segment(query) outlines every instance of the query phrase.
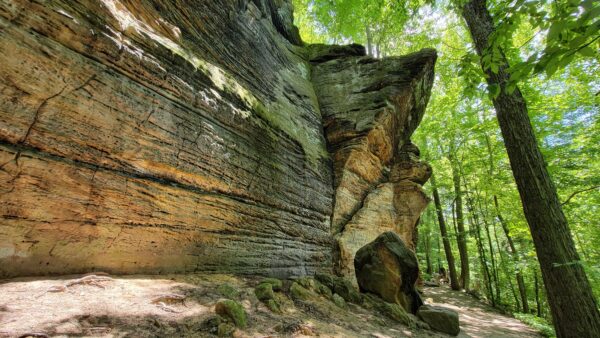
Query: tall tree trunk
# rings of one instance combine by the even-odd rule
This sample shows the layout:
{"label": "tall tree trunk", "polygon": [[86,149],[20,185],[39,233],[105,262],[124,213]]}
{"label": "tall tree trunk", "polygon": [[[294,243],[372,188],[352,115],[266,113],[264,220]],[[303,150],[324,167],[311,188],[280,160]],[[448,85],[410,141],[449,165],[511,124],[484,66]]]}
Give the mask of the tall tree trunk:
{"label": "tall tree trunk", "polygon": [[[548,173],[529,118],[526,103],[518,87],[510,94],[506,89],[509,77],[507,70],[509,66],[508,61],[500,49],[500,57],[497,73],[493,72],[491,68],[484,69],[489,86],[500,88],[499,94],[492,99],[506,146],[507,152],[537,253],[556,332],[558,337],[600,337],[600,312],[576,249],[554,185]],[[490,37],[495,31],[494,22],[488,11],[485,0],[470,0],[462,8],[462,15],[465,20],[480,58],[490,53]]]}
{"label": "tall tree trunk", "polygon": [[539,288],[539,283],[537,271],[534,271],[534,275],[535,293],[536,305],[537,315],[538,317],[542,317],[542,307],[541,305],[539,293],[540,293]]}
{"label": "tall tree trunk", "polygon": [[515,265],[517,283],[523,307],[522,309],[524,313],[529,313],[529,308],[525,285],[522,270],[520,266],[520,262],[516,248],[508,227],[503,217],[500,212],[498,200],[496,194],[493,197],[498,219],[501,225],[508,242],[511,256]]}
{"label": "tall tree trunk", "polygon": [[372,35],[371,30],[369,25],[367,23],[366,27],[366,31],[367,47],[367,55],[369,56],[373,56],[373,50]]}
{"label": "tall tree trunk", "polygon": [[514,287],[510,273],[506,262],[504,258],[503,251],[500,246],[500,242],[497,233],[495,224],[494,222],[494,227],[493,231],[495,239],[497,251],[498,251],[500,261],[500,265],[504,274],[507,279],[511,292],[515,301],[515,311],[520,311],[521,307],[519,298]]}
{"label": "tall tree trunk", "polygon": [[451,164],[451,168],[453,180],[455,196],[455,208],[457,228],[457,242],[460,256],[461,268],[460,280],[462,288],[468,291],[469,287],[470,277],[468,253],[467,249],[466,236],[463,212],[463,207],[461,185],[461,179],[459,173],[457,160],[452,153],[449,157]]}
{"label": "tall tree trunk", "polygon": [[467,208],[471,216],[471,224],[475,231],[475,238],[477,246],[480,261],[481,269],[483,270],[484,282],[488,296],[488,298],[493,306],[495,306],[495,300],[492,285],[492,279],[490,274],[486,256],[482,238],[481,234],[481,230],[479,222],[479,217],[475,211],[473,199],[469,192],[465,181],[465,188],[467,203]]}
{"label": "tall tree trunk", "polygon": [[431,230],[429,220],[431,219],[430,214],[431,216],[429,209],[427,213],[425,214],[427,222],[422,222],[427,225],[427,232],[424,237],[424,241],[426,260],[426,273],[430,276],[432,275],[433,271],[431,260]]}
{"label": "tall tree trunk", "polygon": [[[483,222],[489,249],[490,253],[491,264],[494,287],[496,296],[495,299],[498,304],[502,303],[501,298],[499,282],[498,276],[498,272],[491,236],[488,222],[486,220],[486,216],[482,215]],[[479,200],[480,210],[482,210],[481,205],[481,200]]]}
{"label": "tall tree trunk", "polygon": [[452,253],[451,248],[450,242],[448,237],[446,223],[444,219],[443,212],[439,195],[435,181],[434,175],[431,176],[431,181],[433,192],[435,205],[441,234],[449,270],[450,283],[452,290],[459,290],[460,288],[457,277],[454,258]]}

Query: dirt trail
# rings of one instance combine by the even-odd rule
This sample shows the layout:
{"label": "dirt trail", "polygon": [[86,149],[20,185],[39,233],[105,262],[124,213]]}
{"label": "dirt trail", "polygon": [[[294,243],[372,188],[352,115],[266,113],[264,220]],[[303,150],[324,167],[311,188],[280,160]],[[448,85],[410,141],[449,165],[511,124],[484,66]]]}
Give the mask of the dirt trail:
{"label": "dirt trail", "polygon": [[455,291],[450,290],[448,287],[443,286],[441,287],[426,287],[424,290],[424,299],[429,299],[426,303],[442,306],[455,310],[459,313],[461,332],[458,337],[488,338],[495,337],[541,337],[535,330],[518,320],[499,313],[491,307],[484,304],[463,292]]}

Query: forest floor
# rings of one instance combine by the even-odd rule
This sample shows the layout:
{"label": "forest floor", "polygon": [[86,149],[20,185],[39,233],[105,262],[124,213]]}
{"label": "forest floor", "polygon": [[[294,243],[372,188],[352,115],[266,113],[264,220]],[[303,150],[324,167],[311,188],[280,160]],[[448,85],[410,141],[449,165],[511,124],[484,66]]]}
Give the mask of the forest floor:
{"label": "forest floor", "polygon": [[[222,298],[234,299],[244,307],[248,315],[248,326],[233,333],[233,337],[306,337],[310,336],[329,337],[450,337],[439,333],[414,327],[409,328],[385,317],[377,311],[349,303],[342,309],[324,297],[317,297],[308,302],[293,301],[289,297],[289,282],[284,282],[282,313],[273,313],[255,297],[254,290],[262,278],[240,277],[228,275],[191,275],[134,276],[102,276],[90,281],[77,276],[37,278],[23,278],[0,281],[0,337],[52,337],[56,336],[127,337],[215,337],[215,303]],[[459,337],[537,337],[534,331],[515,319],[501,315],[464,293],[450,291],[444,287],[425,289],[425,300],[451,308],[459,312],[462,331]],[[163,297],[172,294],[185,296],[179,301]]]}

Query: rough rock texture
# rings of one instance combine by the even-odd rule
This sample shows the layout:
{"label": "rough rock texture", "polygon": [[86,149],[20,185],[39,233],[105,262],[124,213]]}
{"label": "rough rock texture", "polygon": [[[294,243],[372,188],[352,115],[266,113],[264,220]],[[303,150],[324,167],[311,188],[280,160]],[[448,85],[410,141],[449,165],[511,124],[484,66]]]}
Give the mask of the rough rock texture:
{"label": "rough rock texture", "polygon": [[436,55],[435,50],[425,50],[403,57],[394,57],[377,60],[364,55],[364,47],[353,45],[344,47],[316,45],[310,47],[309,58],[314,65],[312,76],[324,121],[325,133],[334,163],[334,206],[332,218],[332,229],[337,241],[336,272],[354,279],[353,259],[356,251],[385,231],[394,231],[401,235],[407,245],[414,249],[413,238],[414,229],[429,200],[421,188],[431,174],[431,167],[418,160],[419,150],[409,140],[421,119],[430,94]]}
{"label": "rough rock texture", "polygon": [[98,268],[116,273],[184,271],[224,271],[289,276],[310,273],[331,264],[330,216],[332,207],[332,176],[315,93],[308,77],[310,64],[301,57],[302,49],[289,42],[276,28],[286,24],[286,11],[274,6],[283,1],[158,1],[98,0],[37,2],[24,0],[0,1],[0,198],[0,276],[79,272]]}
{"label": "rough rock texture", "polygon": [[[344,243],[349,249],[335,257],[350,273],[354,251],[389,228],[401,234],[410,247],[413,229],[427,200],[420,189],[429,167],[414,157],[402,161],[401,150],[420,121],[430,92],[436,51],[426,50],[407,56],[377,60],[365,56],[363,46],[303,46],[293,22],[290,0],[229,0],[225,1],[105,0],[57,1],[4,0],[0,6],[0,276],[74,273],[100,269],[114,273],[151,273],[215,271],[288,277],[330,270],[335,254]],[[367,199],[382,201],[380,206],[366,203]]]}
{"label": "rough rock texture", "polygon": [[418,309],[423,303],[415,287],[415,283],[419,275],[418,261],[414,252],[405,245],[403,240],[394,232],[389,231],[382,234],[373,241],[360,249],[356,254],[354,262],[357,280],[361,291],[373,293],[390,303],[400,304],[407,312],[416,313]]}
{"label": "rough rock texture", "polygon": [[457,312],[443,307],[435,306],[425,305],[420,307],[417,313],[417,316],[426,323],[429,324],[432,329],[455,336],[460,333],[459,317]]}

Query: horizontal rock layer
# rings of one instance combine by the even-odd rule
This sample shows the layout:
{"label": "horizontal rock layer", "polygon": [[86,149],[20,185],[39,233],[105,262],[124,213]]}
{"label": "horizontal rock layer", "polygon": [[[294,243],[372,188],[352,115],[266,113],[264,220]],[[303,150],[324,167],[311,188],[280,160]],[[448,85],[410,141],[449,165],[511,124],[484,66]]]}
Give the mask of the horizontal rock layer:
{"label": "horizontal rock layer", "polygon": [[302,50],[289,42],[273,24],[272,4],[243,1],[44,1],[9,0],[0,2],[0,166],[0,276],[78,272],[97,268],[116,273],[180,271],[226,271],[280,275],[302,275],[330,265],[331,239],[329,230],[332,196],[331,171],[315,94],[308,77],[309,65],[299,54]]}

